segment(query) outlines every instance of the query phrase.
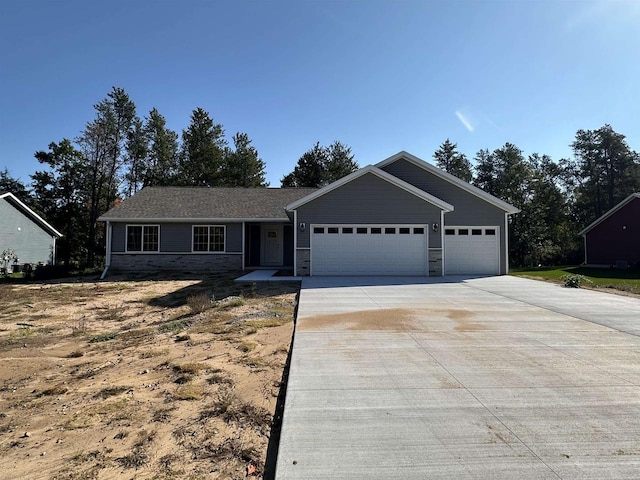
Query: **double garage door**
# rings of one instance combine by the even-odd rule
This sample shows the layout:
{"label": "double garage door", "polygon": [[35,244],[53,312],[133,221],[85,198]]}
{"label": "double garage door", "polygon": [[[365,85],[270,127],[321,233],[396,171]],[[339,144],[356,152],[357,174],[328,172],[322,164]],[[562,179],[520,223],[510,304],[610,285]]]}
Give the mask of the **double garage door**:
{"label": "double garage door", "polygon": [[419,275],[423,276],[428,274],[428,225],[311,225],[311,275]]}
{"label": "double garage door", "polygon": [[[311,275],[428,275],[428,226],[400,224],[392,225],[311,225]],[[495,275],[499,273],[500,264],[499,251],[499,228],[494,226],[480,227],[445,227],[444,236],[445,247],[444,252],[445,271],[447,275],[468,274]]]}

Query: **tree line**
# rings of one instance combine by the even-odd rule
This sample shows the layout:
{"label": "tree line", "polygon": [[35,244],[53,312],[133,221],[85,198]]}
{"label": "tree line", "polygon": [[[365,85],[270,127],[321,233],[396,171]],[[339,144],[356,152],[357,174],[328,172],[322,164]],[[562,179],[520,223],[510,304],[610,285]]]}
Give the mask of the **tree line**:
{"label": "tree line", "polygon": [[493,151],[482,149],[474,157],[475,167],[458,149],[448,138],[433,155],[437,166],[519,208],[521,212],[510,217],[509,245],[511,266],[524,266],[578,264],[583,260],[583,242],[577,233],[635,191],[640,193],[640,155],[629,147],[623,135],[614,131],[610,124],[594,130],[579,130],[571,144],[573,158],[554,161],[548,156],[534,153],[526,157],[516,145],[509,143]]}
{"label": "tree line", "polygon": [[[143,119],[138,116],[135,105],[124,89],[115,87],[94,107],[95,115],[74,140],[65,138],[34,154],[43,168],[33,173],[29,187],[12,177],[6,168],[0,172],[0,191],[11,191],[60,230],[64,236],[58,243],[58,262],[68,267],[89,268],[101,265],[104,254],[104,227],[96,220],[107,210],[146,186],[187,186],[266,187],[265,164],[246,132],[238,132],[228,141],[223,127],[200,107],[192,111],[189,124],[179,135],[167,127],[165,117],[154,107]],[[516,206],[522,211],[510,219],[510,259],[513,266],[529,266],[543,264],[575,264],[582,260],[582,242],[576,233],[631,193],[640,191],[640,157],[627,143],[624,136],[607,125],[595,130],[578,130],[572,144],[573,158],[554,161],[548,156],[535,153],[527,156],[511,142],[493,151],[479,150],[471,162],[448,138],[434,153],[433,158],[438,167]],[[322,187],[360,168],[349,146],[336,141],[327,147],[317,143],[300,157],[292,170],[281,179],[282,187]]]}
{"label": "tree line", "polygon": [[[154,107],[143,119],[138,116],[135,104],[123,88],[113,87],[106,97],[94,106],[95,115],[73,140],[67,138],[48,144],[48,149],[35,152],[35,157],[43,168],[32,174],[29,187],[12,177],[6,168],[0,172],[0,191],[11,191],[60,230],[64,236],[57,244],[57,262],[77,268],[91,268],[101,265],[104,255],[104,227],[96,219],[123,199],[133,195],[145,186],[266,187],[265,164],[247,133],[238,132],[228,141],[222,124],[217,123],[203,107],[192,110],[189,126],[179,134],[168,128],[165,117]],[[350,148],[337,141],[325,148],[317,144],[309,151],[328,159],[318,174],[309,175],[298,167],[282,180],[288,186],[300,186],[304,183],[316,186],[330,182],[350,172],[339,165],[345,161],[352,170],[357,169]],[[306,152],[301,159],[310,157]],[[313,161],[302,164],[309,166]]]}

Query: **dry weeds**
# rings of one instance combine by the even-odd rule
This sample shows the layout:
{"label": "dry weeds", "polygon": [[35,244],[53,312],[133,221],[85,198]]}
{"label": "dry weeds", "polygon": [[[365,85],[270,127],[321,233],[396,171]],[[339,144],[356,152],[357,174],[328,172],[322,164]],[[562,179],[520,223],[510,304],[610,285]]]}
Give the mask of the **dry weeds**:
{"label": "dry weeds", "polygon": [[279,385],[288,350],[297,285],[240,286],[230,277],[191,279],[175,278],[171,280],[110,278],[107,282],[84,281],[0,286],[0,434],[0,479],[29,478],[63,480],[117,478],[244,478],[248,467],[263,476],[266,451]]}

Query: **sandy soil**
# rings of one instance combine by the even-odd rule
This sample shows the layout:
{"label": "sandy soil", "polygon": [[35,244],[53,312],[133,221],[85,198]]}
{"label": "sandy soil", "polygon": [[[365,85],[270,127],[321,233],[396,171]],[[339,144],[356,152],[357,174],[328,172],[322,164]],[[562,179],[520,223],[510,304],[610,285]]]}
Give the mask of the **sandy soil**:
{"label": "sandy soil", "polygon": [[85,479],[134,478],[139,479],[260,478],[264,475],[266,453],[293,328],[292,321],[298,285],[237,286],[230,277],[157,280],[147,278],[129,279],[113,277],[104,282],[86,280],[23,285],[0,284],[0,479]]}

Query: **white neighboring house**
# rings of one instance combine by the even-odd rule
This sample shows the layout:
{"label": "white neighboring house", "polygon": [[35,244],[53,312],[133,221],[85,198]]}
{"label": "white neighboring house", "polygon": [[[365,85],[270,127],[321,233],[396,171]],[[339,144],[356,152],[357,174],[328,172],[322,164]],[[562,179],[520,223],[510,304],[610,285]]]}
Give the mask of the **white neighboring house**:
{"label": "white neighboring house", "polygon": [[13,264],[30,264],[34,265],[41,264],[55,264],[56,240],[63,235],[11,193],[2,193],[0,197],[0,253],[11,250],[16,253],[17,261],[13,258],[5,259],[0,259],[0,267],[4,268],[6,263],[10,271]]}

